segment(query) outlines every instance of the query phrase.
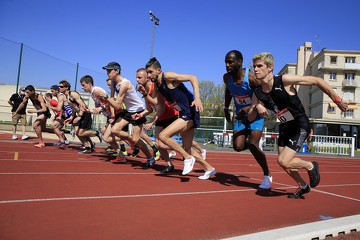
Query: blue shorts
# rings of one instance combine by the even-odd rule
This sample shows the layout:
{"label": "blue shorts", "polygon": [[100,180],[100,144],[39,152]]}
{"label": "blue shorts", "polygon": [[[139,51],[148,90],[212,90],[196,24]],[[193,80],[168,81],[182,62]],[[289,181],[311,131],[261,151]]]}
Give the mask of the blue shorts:
{"label": "blue shorts", "polygon": [[252,131],[256,130],[258,131],[262,131],[264,126],[264,118],[260,118],[258,117],[252,122],[249,121],[245,118],[244,118],[240,120],[236,120],[234,124],[233,130],[236,131],[247,130]]}

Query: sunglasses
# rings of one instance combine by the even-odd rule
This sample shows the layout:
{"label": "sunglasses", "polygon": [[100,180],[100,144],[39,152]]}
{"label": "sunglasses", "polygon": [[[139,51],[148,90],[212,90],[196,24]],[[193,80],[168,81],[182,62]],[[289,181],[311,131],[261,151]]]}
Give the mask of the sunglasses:
{"label": "sunglasses", "polygon": [[59,86],[59,88],[66,88],[66,86]]}

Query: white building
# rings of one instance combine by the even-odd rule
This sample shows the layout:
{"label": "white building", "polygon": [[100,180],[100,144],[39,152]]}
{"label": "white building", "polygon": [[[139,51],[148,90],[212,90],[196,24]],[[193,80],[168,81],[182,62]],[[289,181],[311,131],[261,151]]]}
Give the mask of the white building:
{"label": "white building", "polygon": [[298,92],[299,96],[309,117],[315,135],[344,136],[351,137],[355,137],[357,148],[360,148],[360,113],[358,108],[360,103],[360,90],[358,86],[360,79],[360,51],[344,50],[329,50],[324,48],[319,52],[313,52],[312,46],[312,42],[305,42],[304,46],[300,46],[298,50],[297,63],[285,65],[278,74],[287,73],[301,75],[310,75],[322,78],[329,83],[338,94],[350,102],[349,106],[349,110],[345,112],[341,112],[328,96],[321,91],[317,86],[298,86]]}

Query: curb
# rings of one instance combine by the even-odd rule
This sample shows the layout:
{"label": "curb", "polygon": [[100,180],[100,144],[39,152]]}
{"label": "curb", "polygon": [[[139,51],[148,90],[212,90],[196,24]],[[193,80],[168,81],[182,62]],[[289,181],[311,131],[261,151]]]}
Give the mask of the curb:
{"label": "curb", "polygon": [[348,234],[355,231],[358,232],[360,231],[360,214],[356,215],[321,221],[282,228],[251,234],[244,235],[230,238],[226,238],[226,240],[288,240],[303,240],[324,239],[327,237],[335,237],[344,234]]}

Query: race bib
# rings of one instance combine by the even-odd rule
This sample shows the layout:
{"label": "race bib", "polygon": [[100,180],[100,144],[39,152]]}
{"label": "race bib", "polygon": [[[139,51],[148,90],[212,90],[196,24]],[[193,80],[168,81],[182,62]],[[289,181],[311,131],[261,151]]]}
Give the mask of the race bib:
{"label": "race bib", "polygon": [[252,101],[249,95],[245,95],[243,96],[235,96],[234,98],[237,104],[240,105],[251,105],[252,103]]}
{"label": "race bib", "polygon": [[284,123],[289,121],[294,120],[294,118],[290,111],[286,108],[284,109],[279,112],[275,114],[277,118],[278,118],[281,123]]}
{"label": "race bib", "polygon": [[179,105],[175,102],[173,103],[171,103],[170,106],[176,110],[178,111],[182,111],[182,110]]}

